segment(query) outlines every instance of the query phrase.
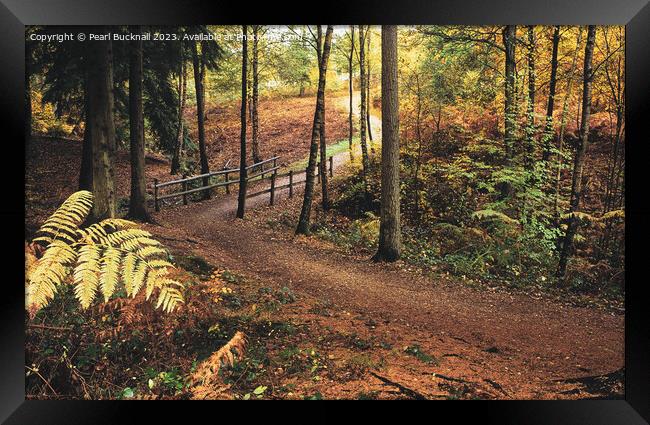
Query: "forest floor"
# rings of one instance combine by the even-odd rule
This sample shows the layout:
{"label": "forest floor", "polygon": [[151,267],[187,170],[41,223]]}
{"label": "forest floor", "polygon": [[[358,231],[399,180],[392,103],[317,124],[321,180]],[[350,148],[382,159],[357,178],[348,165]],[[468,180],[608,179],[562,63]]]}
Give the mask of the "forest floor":
{"label": "forest floor", "polygon": [[[161,239],[175,256],[196,258],[216,269],[227,270],[233,277],[229,316],[236,318],[249,339],[247,368],[230,380],[229,390],[234,398],[254,394],[266,398],[437,398],[542,399],[621,398],[623,394],[624,314],[596,307],[578,307],[541,294],[533,295],[472,286],[448,275],[423,271],[402,262],[375,265],[368,257],[350,254],[333,244],[314,237],[295,237],[292,230],[300,210],[301,196],[288,197],[286,191],[276,195],[276,204],[268,207],[268,195],[248,199],[246,219],[235,219],[236,195],[218,194],[211,200],[163,208],[145,228]],[[338,180],[348,172],[349,153],[343,152],[335,156],[334,191]],[[268,294],[278,294],[272,308],[260,316],[260,306],[268,304]],[[252,316],[254,322],[282,323],[282,330],[249,324]],[[250,365],[265,369],[266,373],[252,373]],[[378,120],[373,117],[373,127],[378,127]]]}

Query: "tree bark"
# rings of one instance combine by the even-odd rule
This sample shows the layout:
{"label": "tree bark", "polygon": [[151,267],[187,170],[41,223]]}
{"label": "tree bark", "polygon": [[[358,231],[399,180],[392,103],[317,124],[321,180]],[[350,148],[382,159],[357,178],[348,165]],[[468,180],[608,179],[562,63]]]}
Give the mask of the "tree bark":
{"label": "tree bark", "polygon": [[397,59],[397,27],[393,25],[382,26],[382,41],[381,45],[382,53],[382,165],[381,182],[381,201],[379,247],[377,252],[373,258],[376,261],[394,261],[400,258],[401,250],[400,213],[399,151],[399,105]]}
{"label": "tree bark", "polygon": [[372,143],[373,139],[371,126],[370,111],[371,107],[370,88],[371,71],[370,58],[370,28],[368,28],[367,35],[367,70],[366,93],[366,116],[368,136],[369,139]]}
{"label": "tree bark", "polygon": [[551,142],[554,134],[553,127],[553,117],[555,97],[557,79],[558,57],[558,51],[560,36],[560,25],[554,27],[552,42],[551,71],[549,85],[549,95],[547,105],[545,127],[543,135],[543,153],[542,160],[547,162],[550,158],[551,152]]}
{"label": "tree bark", "polygon": [[237,218],[244,219],[247,185],[247,171],[246,134],[247,127],[246,122],[247,83],[247,64],[248,60],[247,41],[247,25],[242,25],[243,38],[242,61],[241,101],[240,120],[240,161],[239,184]]}
{"label": "tree bark", "polygon": [[84,130],[84,135],[82,145],[82,155],[79,179],[79,190],[85,190],[92,191],[93,171],[93,156],[91,132],[91,127],[92,121],[90,115],[90,111],[88,91],[88,85],[89,77],[87,69],[86,71],[84,93],[84,116],[85,121]]}
{"label": "tree bark", "polygon": [[253,35],[252,56],[252,84],[251,121],[252,127],[252,152],[253,162],[258,164],[262,159],[259,150],[259,118],[258,113],[259,91],[259,75],[258,70],[259,54],[258,50],[259,42],[259,25],[253,25],[252,28]]}
{"label": "tree bark", "polygon": [[[323,96],[323,103],[322,105],[320,125],[321,125],[319,138],[320,140],[320,165],[319,170],[321,185],[321,201],[323,209],[326,210],[329,208],[328,177],[327,169],[326,146],[325,119],[326,107],[325,100],[325,96]],[[318,45],[319,69],[322,69],[321,64],[323,57],[321,43],[322,45],[322,28],[319,24],[318,29],[318,39],[317,41]]]}
{"label": "tree bark", "polygon": [[527,115],[525,164],[528,169],[532,170],[534,163],[535,142],[534,138],[536,129],[535,116],[535,88],[536,80],[535,57],[535,38],[534,27],[531,25],[527,27],[528,46],[527,53],[528,77]]}
{"label": "tree bark", "polygon": [[[209,173],[209,164],[207,156],[204,124],[205,120],[204,78],[204,64],[198,53],[197,42],[192,42],[193,65],[197,106],[198,135],[199,139],[199,149],[201,168],[201,174],[205,174]],[[206,190],[202,192],[203,194],[203,199],[209,199],[211,195],[210,190]],[[203,186],[209,186],[209,177],[203,177]]]}
{"label": "tree bark", "polygon": [[99,41],[88,44],[89,67],[88,72],[88,91],[90,131],[89,135],[92,145],[92,185],[94,197],[94,203],[91,220],[97,221],[116,216],[116,197],[114,185],[114,174],[113,163],[115,148],[115,136],[113,103],[112,41]]}
{"label": "tree bark", "polygon": [[183,50],[183,43],[179,42],[180,55],[179,78],[178,90],[179,98],[179,104],[177,128],[177,139],[173,154],[171,165],[171,174],[177,174],[180,170],[180,164],[184,141],[184,122],[183,117],[186,99],[186,67]]}
{"label": "tree bark", "polygon": [[503,42],[505,50],[505,102],[504,106],[505,114],[504,124],[505,130],[504,138],[505,144],[505,152],[508,160],[512,159],[515,140],[516,125],[515,98],[515,61],[516,25],[507,25],[503,31]]}
{"label": "tree bark", "polygon": [[349,146],[350,156],[353,160],[353,149],[352,145],[353,133],[354,130],[353,125],[353,59],[355,43],[354,30],[354,25],[350,25],[351,35],[351,45],[349,54],[348,59],[349,83],[349,117],[348,121],[349,129]]}
{"label": "tree bark", "polygon": [[319,77],[316,106],[313,123],[312,130],[310,150],[308,165],[306,172],[306,178],[303,203],[300,216],[296,230],[296,234],[309,234],[311,208],[313,197],[315,178],[316,164],[318,153],[321,129],[321,124],[323,117],[322,111],[324,108],[324,98],[326,82],[326,74],[331,45],[333,26],[328,24],[322,51],[322,57],[319,62]]}
{"label": "tree bark", "polygon": [[[585,155],[588,142],[592,84],[593,77],[592,62],[595,39],[596,26],[590,25],[588,29],[587,41],[585,49],[583,83],[582,116],[581,115],[580,138],[576,150],[574,164],[574,168],[572,180],[572,187],[569,214],[579,210],[582,194],[582,183]],[[560,281],[563,281],[566,275],[566,269],[569,257],[572,251],[574,238],[579,226],[579,219],[570,216],[561,254],[558,269],[558,277]]]}
{"label": "tree bark", "polygon": [[359,28],[359,53],[360,75],[360,92],[361,96],[360,111],[360,141],[362,153],[362,175],[364,183],[366,198],[366,202],[369,203],[370,197],[370,192],[368,179],[370,166],[368,150],[366,138],[367,131],[366,102],[366,96],[367,92],[366,85],[365,56],[365,40],[364,27],[360,25]]}
{"label": "tree bark", "polygon": [[558,153],[555,185],[554,208],[556,219],[559,225],[559,206],[558,208],[560,194],[561,174],[563,159],[562,155],[564,140],[569,100],[571,96],[574,78],[575,69],[576,69],[580,45],[582,40],[582,27],[579,27],[575,51],[573,56],[571,68],[567,85],[567,91],[564,98],[560,121],[560,128],[558,138]]}
{"label": "tree bark", "polygon": [[[143,84],[143,44],[141,40],[135,40],[130,43],[129,90],[129,110],[131,177],[131,189],[129,207],[129,217],[143,221],[151,221],[146,206],[145,156],[144,129],[144,124],[142,96]],[[141,27],[137,26],[130,30],[136,34],[140,32]]]}

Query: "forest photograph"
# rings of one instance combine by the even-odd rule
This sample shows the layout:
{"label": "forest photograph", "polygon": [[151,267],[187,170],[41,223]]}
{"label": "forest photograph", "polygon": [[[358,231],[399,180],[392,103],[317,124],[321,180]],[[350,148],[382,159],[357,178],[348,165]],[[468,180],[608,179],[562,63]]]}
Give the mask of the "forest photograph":
{"label": "forest photograph", "polygon": [[625,399],[625,26],[459,25],[203,25],[185,26],[125,25],[121,26],[25,26],[25,398],[41,400],[316,400]]}

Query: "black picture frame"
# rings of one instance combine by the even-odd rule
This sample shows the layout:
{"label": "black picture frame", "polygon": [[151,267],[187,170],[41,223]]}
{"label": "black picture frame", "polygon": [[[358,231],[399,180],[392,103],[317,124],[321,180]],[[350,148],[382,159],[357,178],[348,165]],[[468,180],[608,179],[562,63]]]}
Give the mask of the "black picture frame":
{"label": "black picture frame", "polygon": [[[3,124],[1,133],[7,156],[0,167],[4,184],[0,206],[1,227],[12,233],[4,253],[4,274],[10,273],[3,286],[0,331],[2,342],[0,369],[0,419],[9,424],[53,423],[82,424],[151,422],[187,416],[188,411],[206,413],[215,420],[227,420],[224,415],[229,411],[244,419],[257,409],[247,409],[242,413],[232,409],[217,409],[205,403],[179,406],[167,403],[147,404],[130,402],[62,401],[24,401],[24,295],[19,282],[23,273],[20,245],[25,241],[20,229],[24,226],[24,153],[10,154],[23,141],[24,25],[190,24],[196,23],[229,24],[248,22],[271,24],[330,22],[338,24],[364,23],[423,24],[573,24],[626,25],[626,264],[627,279],[625,329],[625,400],[474,402],[470,406],[445,403],[423,409],[427,419],[442,420],[448,413],[457,421],[479,413],[481,422],[509,424],[641,424],[650,422],[650,315],[643,292],[647,273],[644,266],[648,239],[647,221],[650,216],[650,209],[645,182],[648,178],[644,159],[647,155],[650,93],[650,5],[647,0],[547,0],[511,1],[448,0],[433,2],[418,0],[348,2],[320,7],[317,3],[207,1],[155,0],[0,0],[0,42],[2,46],[0,105]],[[319,419],[335,418],[331,409],[319,409]],[[400,410],[408,415],[412,408]],[[375,408],[358,412],[364,415]],[[265,405],[263,412],[273,412]]]}

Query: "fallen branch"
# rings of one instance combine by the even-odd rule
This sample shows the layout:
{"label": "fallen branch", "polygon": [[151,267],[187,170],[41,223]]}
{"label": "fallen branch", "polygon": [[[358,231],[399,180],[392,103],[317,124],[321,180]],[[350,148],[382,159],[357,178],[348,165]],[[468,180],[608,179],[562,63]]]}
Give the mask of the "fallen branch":
{"label": "fallen branch", "polygon": [[27,324],[27,327],[31,328],[40,329],[51,330],[64,331],[68,331],[72,330],[72,327],[61,327],[51,326],[39,324]]}
{"label": "fallen branch", "polygon": [[418,400],[428,400],[428,398],[422,394],[414,390],[404,386],[403,385],[391,380],[372,371],[368,372],[381,381],[385,384],[390,385],[396,387],[403,393],[408,396]]}
{"label": "fallen branch", "polygon": [[509,394],[505,391],[501,385],[491,379],[485,378],[484,381],[489,384],[494,388],[498,390],[504,394],[504,395],[508,396]]}
{"label": "fallen branch", "polygon": [[465,383],[471,383],[471,382],[464,380],[460,378],[456,378],[447,376],[442,374],[434,373],[433,372],[433,377],[438,378],[445,380],[456,382]]}

